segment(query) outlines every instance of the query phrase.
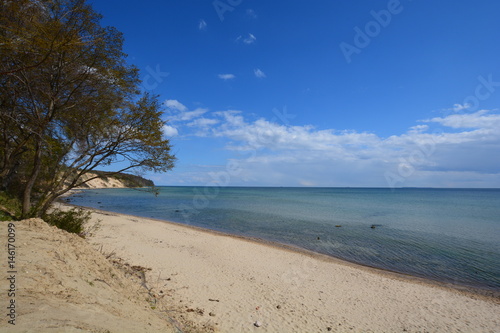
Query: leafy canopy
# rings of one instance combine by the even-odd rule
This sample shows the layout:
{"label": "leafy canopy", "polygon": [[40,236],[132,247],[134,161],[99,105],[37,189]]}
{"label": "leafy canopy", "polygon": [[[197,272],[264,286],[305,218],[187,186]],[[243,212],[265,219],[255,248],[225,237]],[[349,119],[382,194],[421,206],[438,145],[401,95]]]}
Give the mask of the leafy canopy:
{"label": "leafy canopy", "polygon": [[141,92],[138,69],[125,61],[126,57],[122,50],[123,35],[113,27],[101,27],[100,22],[101,17],[83,0],[5,0],[0,2],[0,124],[2,133],[0,139],[0,189],[17,197],[22,201],[22,217],[43,215],[55,199],[72,188],[82,185],[82,176],[98,167],[118,163],[120,172],[131,169],[165,172],[173,167],[175,158],[171,152],[169,140],[163,137],[162,129],[166,122],[162,118],[162,110],[157,96]]}

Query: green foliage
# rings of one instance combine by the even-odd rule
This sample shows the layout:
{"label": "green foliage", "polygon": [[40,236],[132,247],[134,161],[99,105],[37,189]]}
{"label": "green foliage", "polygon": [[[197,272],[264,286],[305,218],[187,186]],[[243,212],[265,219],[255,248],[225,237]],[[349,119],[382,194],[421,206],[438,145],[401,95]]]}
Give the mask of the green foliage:
{"label": "green foliage", "polygon": [[[119,173],[100,171],[95,170],[91,173],[98,175],[100,179],[107,181],[110,177],[118,180],[122,182],[125,186],[130,188],[145,187],[154,187],[154,182],[150,180],[137,175],[135,175],[124,173]],[[82,186],[85,187],[85,184]]]}
{"label": "green foliage", "polygon": [[84,185],[83,176],[100,167],[116,163],[120,166],[118,172],[134,169],[158,172],[165,172],[173,167],[175,159],[169,141],[163,137],[162,129],[166,122],[162,117],[161,105],[157,96],[142,92],[137,67],[127,64],[122,48],[123,35],[113,27],[100,26],[100,17],[85,0],[0,1],[0,189],[21,200],[22,217],[39,217],[45,214],[54,200],[72,188]]}
{"label": "green foliage", "polygon": [[91,212],[79,208],[75,208],[68,211],[64,211],[57,209],[50,213],[44,215],[43,218],[48,224],[56,226],[61,229],[65,230],[71,233],[79,234],[82,235],[85,229],[85,225],[88,224],[91,218]]}
{"label": "green foliage", "polygon": [[154,183],[150,180],[143,178],[139,176],[121,173],[122,174],[118,174],[114,177],[116,178],[123,182],[125,186],[133,188],[136,187],[150,187],[154,186]]}
{"label": "green foliage", "polygon": [[16,198],[9,195],[6,192],[0,191],[0,221],[9,221],[16,220],[21,214],[21,205],[20,201]]}

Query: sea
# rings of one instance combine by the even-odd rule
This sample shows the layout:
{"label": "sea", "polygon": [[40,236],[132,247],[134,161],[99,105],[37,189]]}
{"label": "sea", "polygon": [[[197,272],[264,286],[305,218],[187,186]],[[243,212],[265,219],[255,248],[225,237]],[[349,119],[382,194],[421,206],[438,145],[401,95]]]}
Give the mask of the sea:
{"label": "sea", "polygon": [[75,205],[121,213],[176,222],[240,236],[250,237],[293,246],[363,265],[401,273],[450,284],[498,293],[500,289],[500,189],[370,188],[303,188],[271,187],[159,187],[157,195],[143,189],[91,189],[82,191],[70,197],[70,202]]}

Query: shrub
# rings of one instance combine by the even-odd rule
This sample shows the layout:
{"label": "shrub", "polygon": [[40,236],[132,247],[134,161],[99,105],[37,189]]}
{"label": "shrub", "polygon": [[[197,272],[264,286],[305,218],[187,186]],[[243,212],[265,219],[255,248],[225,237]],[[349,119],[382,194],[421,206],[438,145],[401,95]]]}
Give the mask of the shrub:
{"label": "shrub", "polygon": [[0,221],[9,221],[17,219],[21,212],[21,204],[19,200],[13,197],[2,191],[0,191]]}
{"label": "shrub", "polygon": [[91,217],[90,211],[87,211],[80,208],[74,208],[68,211],[64,211],[56,209],[50,213],[45,214],[43,218],[46,222],[59,228],[67,231],[71,233],[82,235],[85,229],[85,225],[90,221]]}

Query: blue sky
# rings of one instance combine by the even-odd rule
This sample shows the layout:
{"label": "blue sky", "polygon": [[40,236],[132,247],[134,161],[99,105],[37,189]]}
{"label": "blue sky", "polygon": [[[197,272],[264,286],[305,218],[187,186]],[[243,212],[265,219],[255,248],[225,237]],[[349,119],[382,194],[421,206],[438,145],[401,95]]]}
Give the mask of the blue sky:
{"label": "blue sky", "polygon": [[113,26],[124,33],[127,60],[142,69],[143,89],[159,95],[165,107],[165,135],[170,138],[178,160],[176,168],[167,174],[146,174],[159,185],[269,186],[361,186],[500,187],[500,1],[436,1],[414,0],[366,1],[338,0],[294,1],[232,0],[138,1],[92,0],[93,8],[104,16],[101,24]]}

